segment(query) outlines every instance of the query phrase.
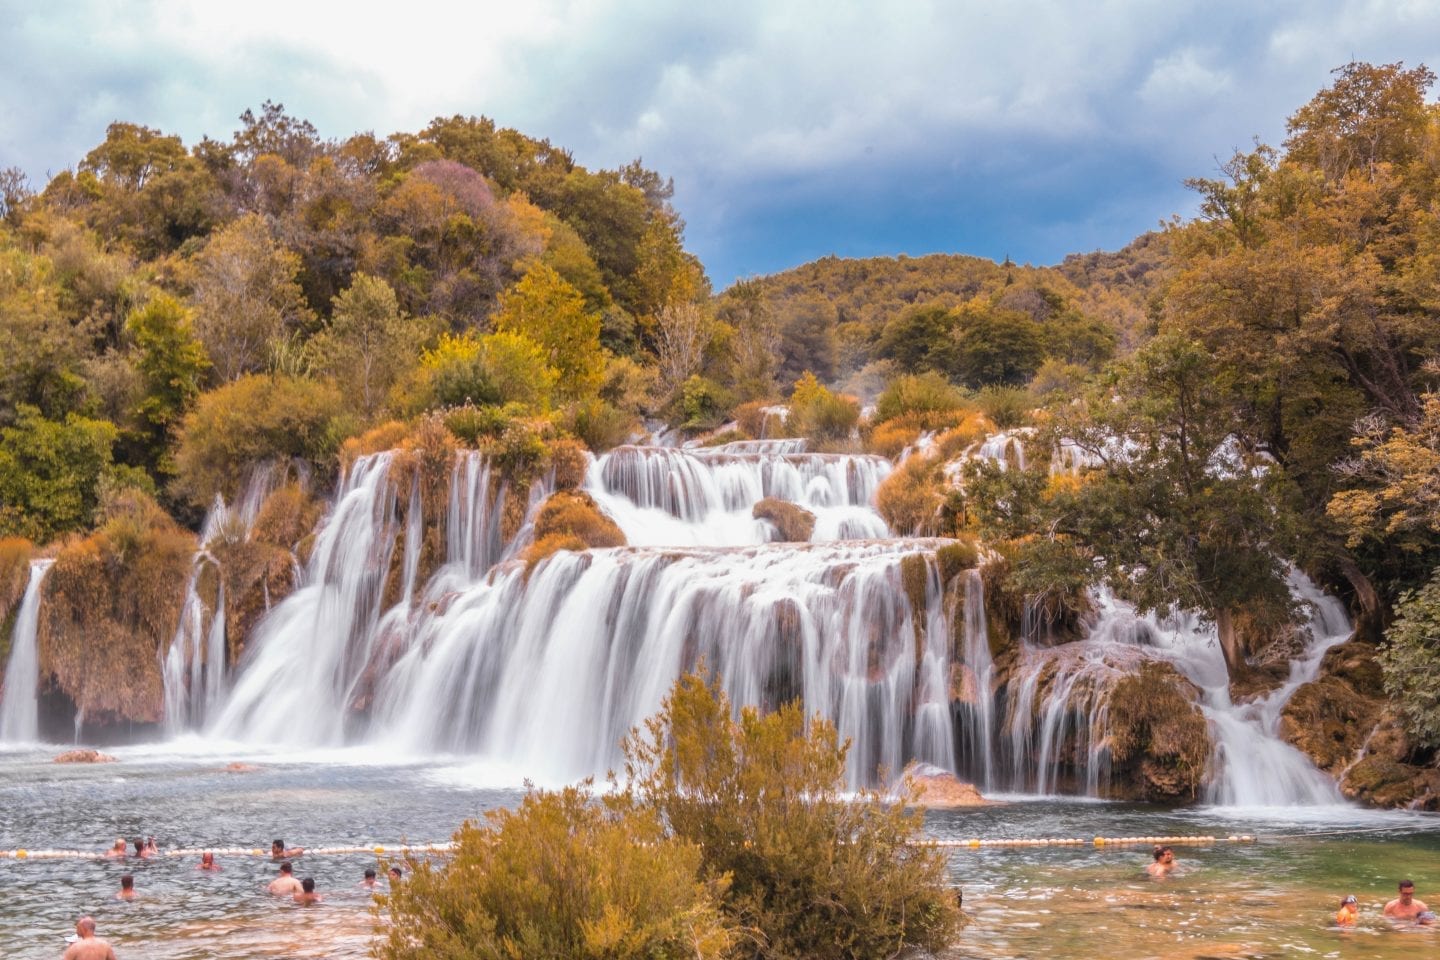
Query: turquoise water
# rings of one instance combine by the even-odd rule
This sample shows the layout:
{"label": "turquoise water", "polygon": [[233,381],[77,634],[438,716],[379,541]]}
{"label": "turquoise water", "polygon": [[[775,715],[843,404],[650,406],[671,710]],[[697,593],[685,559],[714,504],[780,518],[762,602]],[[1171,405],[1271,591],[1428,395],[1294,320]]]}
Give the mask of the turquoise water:
{"label": "turquoise water", "polygon": [[[1440,943],[1428,930],[1393,929],[1378,916],[1401,875],[1414,878],[1420,898],[1440,907],[1440,819],[1420,814],[1367,812],[1351,808],[1171,811],[1143,806],[1023,798],[977,810],[930,813],[926,830],[936,838],[1071,837],[1250,833],[1255,844],[1176,849],[1181,871],[1163,882],[1144,874],[1148,848],[1044,847],[958,849],[951,853],[952,878],[962,889],[971,923],[950,956],[958,958],[1278,958],[1282,957],[1395,958],[1437,953]],[[272,758],[217,753],[213,745],[118,750],[119,764],[61,767],[48,762],[54,751],[0,754],[0,848],[102,850],[117,837],[156,836],[161,849],[267,846],[273,837],[310,847],[444,841],[460,821],[517,800],[514,772],[430,759],[415,763],[353,751]],[[54,958],[80,913],[90,913],[124,958],[364,957],[374,928],[370,895],[356,886],[374,854],[299,857],[295,873],[314,877],[327,902],[309,909],[271,899],[262,892],[276,866],[264,858],[222,855],[220,874],[197,873],[194,858],[145,861],[0,859],[0,921],[8,958]],[[1355,932],[1338,932],[1328,922],[1346,892],[1360,898],[1363,922]],[[129,904],[112,899],[124,872],[134,872],[141,898]],[[227,772],[226,764],[238,759],[257,765],[252,772]]]}

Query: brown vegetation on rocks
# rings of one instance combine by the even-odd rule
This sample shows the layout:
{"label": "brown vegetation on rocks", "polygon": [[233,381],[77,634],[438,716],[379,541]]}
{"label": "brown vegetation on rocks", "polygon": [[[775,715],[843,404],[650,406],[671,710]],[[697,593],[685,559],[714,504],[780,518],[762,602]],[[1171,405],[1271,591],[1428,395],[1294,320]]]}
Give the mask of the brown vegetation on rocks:
{"label": "brown vegetation on rocks", "polygon": [[194,537],[171,520],[148,496],[133,490],[121,493],[105,506],[105,520],[93,535],[66,542],[47,577],[40,616],[40,674],[72,700],[88,722],[103,724],[129,721],[146,723],[160,720],[163,704],[159,651],[170,641],[177,627],[195,545]]}
{"label": "brown vegetation on rocks", "polygon": [[582,541],[587,548],[607,548],[627,545],[622,531],[608,516],[604,514],[589,495],[582,492],[561,492],[553,495],[542,505],[535,522],[535,535],[537,540],[558,534],[571,535]]}
{"label": "brown vegetation on rocks", "polygon": [[1207,722],[1196,703],[1197,690],[1169,665],[1147,660],[1137,672],[1118,679],[1109,693],[1109,742],[1115,791],[1140,800],[1166,802],[1192,800],[1197,796],[1211,751]]}
{"label": "brown vegetation on rocks", "polygon": [[877,490],[876,507],[891,529],[898,535],[925,536],[939,533],[940,512],[944,499],[944,484],[940,460],[933,458],[913,456],[887,477]]}
{"label": "brown vegetation on rocks", "polygon": [[813,513],[793,503],[768,497],[757,502],[752,509],[752,516],[756,519],[766,520],[773,524],[778,533],[781,542],[808,542],[812,535],[816,520]]}

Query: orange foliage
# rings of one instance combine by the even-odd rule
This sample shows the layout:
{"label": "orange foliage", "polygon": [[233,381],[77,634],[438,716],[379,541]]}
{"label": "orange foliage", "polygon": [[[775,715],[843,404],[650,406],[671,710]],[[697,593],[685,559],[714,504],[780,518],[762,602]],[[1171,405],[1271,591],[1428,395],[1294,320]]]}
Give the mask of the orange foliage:
{"label": "orange foliage", "polygon": [[560,490],[571,490],[579,488],[584,481],[589,465],[589,458],[584,444],[574,438],[562,437],[549,442],[551,465],[554,472],[555,489]]}
{"label": "orange foliage", "polygon": [[877,508],[891,529],[898,535],[927,536],[938,532],[939,514],[944,498],[944,482],[939,458],[911,457],[888,477],[877,490],[876,500]]}
{"label": "orange foliage", "polygon": [[587,548],[599,548],[625,546],[626,540],[618,525],[602,512],[588,494],[560,492],[551,496],[541,508],[535,523],[535,536],[538,541],[557,534],[571,535],[582,541]]}

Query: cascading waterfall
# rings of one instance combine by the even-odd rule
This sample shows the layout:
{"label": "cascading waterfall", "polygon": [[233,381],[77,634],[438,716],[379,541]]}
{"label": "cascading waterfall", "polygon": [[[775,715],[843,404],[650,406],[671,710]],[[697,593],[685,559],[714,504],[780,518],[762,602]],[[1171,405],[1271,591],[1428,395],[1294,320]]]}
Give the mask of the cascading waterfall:
{"label": "cascading waterfall", "polygon": [[[800,548],[776,545],[724,550],[626,548],[554,555],[530,572],[508,567],[451,599],[447,607],[418,626],[409,648],[386,676],[371,717],[377,736],[400,750],[472,752],[554,782],[603,772],[619,759],[618,746],[627,732],[656,710],[675,677],[704,660],[735,703],[772,708],[795,697],[831,720],[851,742],[851,785],[873,782],[877,769],[896,773],[913,757],[952,769],[952,734],[948,720],[946,619],[932,543],[849,543]],[[927,565],[923,623],[917,623],[901,583],[901,561],[919,553]]]}
{"label": "cascading waterfall", "polygon": [[774,538],[771,524],[751,517],[753,504],[768,497],[795,503],[814,513],[816,520],[812,541],[886,538],[890,531],[871,507],[877,487],[890,472],[890,463],[881,457],[787,452],[789,441],[754,441],[737,450],[724,447],[697,449],[622,446],[595,460],[590,469],[585,488],[624,531],[631,546],[737,546],[761,544]]}
{"label": "cascading waterfall", "polygon": [[961,736],[961,768],[969,772],[978,786],[985,790],[994,789],[996,785],[995,752],[995,725],[994,664],[990,648],[985,606],[983,581],[978,570],[970,570],[963,573],[965,589],[963,596],[961,666],[962,683],[958,698],[964,720]]}
{"label": "cascading waterfall", "polygon": [[31,561],[28,583],[17,616],[11,640],[11,648],[0,696],[0,743],[20,744],[36,742],[38,735],[38,695],[39,673],[37,637],[42,581],[53,561],[47,559]]}

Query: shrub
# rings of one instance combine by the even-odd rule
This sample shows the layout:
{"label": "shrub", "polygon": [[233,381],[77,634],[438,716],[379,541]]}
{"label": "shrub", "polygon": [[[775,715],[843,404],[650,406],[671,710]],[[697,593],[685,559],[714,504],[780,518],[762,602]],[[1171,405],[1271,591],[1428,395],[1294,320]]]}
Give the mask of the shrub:
{"label": "shrub", "polygon": [[932,535],[938,532],[939,514],[944,501],[945,486],[940,462],[937,458],[916,456],[910,458],[886,478],[877,490],[876,507],[892,530],[901,535],[920,536]]}
{"label": "shrub", "polygon": [[851,398],[837,396],[818,382],[812,373],[807,372],[797,382],[790,400],[790,411],[787,424],[790,433],[811,439],[819,443],[838,443],[850,439],[859,419],[859,405]]}
{"label": "shrub", "polygon": [[185,418],[176,454],[176,490],[197,506],[206,506],[218,492],[232,498],[248,467],[259,462],[298,459],[326,471],[344,439],[351,432],[354,421],[345,415],[346,403],[334,385],[285,376],[253,375],[241,378],[201,396],[195,408]]}
{"label": "shrub", "polygon": [[635,429],[636,421],[634,416],[602,399],[591,399],[572,404],[568,409],[568,428],[593,451],[600,453],[626,442]]}
{"label": "shrub", "polygon": [[697,375],[686,380],[680,389],[679,406],[680,425],[687,429],[699,430],[712,429],[722,423],[726,412],[731,406],[730,393],[715,382]]}
{"label": "shrub", "polygon": [[551,468],[554,474],[554,482],[556,490],[569,490],[578,489],[584,482],[590,463],[584,444],[572,437],[560,437],[550,443],[550,454]]}
{"label": "shrub", "polygon": [[471,960],[477,958],[544,960],[707,960],[725,957],[736,938],[718,907],[725,881],[698,879],[702,853],[694,842],[668,837],[655,813],[593,798],[588,789],[571,787],[555,793],[532,790],[515,810],[491,811],[483,825],[468,821],[454,836],[455,849],[438,864],[408,856],[409,876],[384,898],[391,924],[373,951],[382,960]]}
{"label": "shrub", "polygon": [[38,409],[21,404],[15,425],[0,429],[0,535],[19,535],[42,543],[59,534],[88,526],[93,518],[102,479],[113,471],[111,450],[119,434],[113,423],[68,414],[63,422],[44,418]]}
{"label": "shrub", "polygon": [[976,394],[976,401],[989,419],[1002,430],[1020,426],[1027,422],[1032,405],[1031,397],[1027,392],[1019,388],[1000,386],[987,386]]}
{"label": "shrub", "polygon": [[976,412],[965,413],[959,422],[936,437],[936,442],[939,458],[944,461],[949,461],[959,456],[972,446],[983,440],[994,431],[994,424],[983,414]]}
{"label": "shrub", "polygon": [[782,542],[809,542],[815,525],[815,516],[809,511],[793,503],[773,498],[766,498],[757,502],[752,509],[752,516],[756,519],[768,520],[776,527]]}
{"label": "shrub", "polygon": [[349,438],[342,444],[340,455],[342,465],[348,465],[360,457],[386,451],[398,447],[409,435],[412,428],[408,423],[396,420],[389,420],[360,434]]}
{"label": "shrub", "polygon": [[1403,593],[1397,606],[1395,620],[1386,632],[1387,643],[1378,654],[1387,693],[1398,706],[1405,720],[1407,729],[1421,745],[1428,747],[1440,746],[1440,569],[1437,569],[1429,582],[1419,589]]}
{"label": "shrub", "polygon": [[535,520],[535,536],[537,540],[557,534],[576,536],[586,547],[601,548],[622,546],[627,543],[624,534],[614,522],[602,512],[589,495],[582,492],[561,492],[553,495],[543,504]]}
{"label": "shrub", "polygon": [[898,377],[889,384],[877,399],[875,417],[880,422],[911,413],[931,416],[949,413],[963,407],[965,403],[963,393],[941,375],[933,371]]}
{"label": "shrub", "polygon": [[627,799],[658,817],[676,838],[700,846],[703,878],[731,878],[723,909],[736,924],[756,932],[756,937],[739,945],[735,956],[767,960],[785,958],[893,957],[912,945],[934,952],[949,945],[960,921],[946,882],[946,858],[939,849],[913,844],[922,829],[924,815],[868,792],[844,794],[846,746],[840,744],[834,726],[819,716],[807,719],[796,702],[765,716],[748,706],[735,714],[722,691],[693,674],[679,680],[657,715],[626,741]]}

